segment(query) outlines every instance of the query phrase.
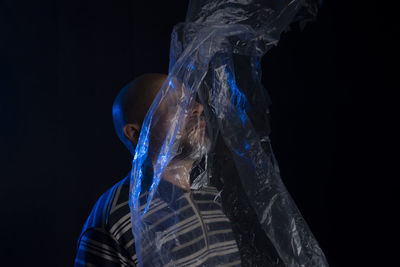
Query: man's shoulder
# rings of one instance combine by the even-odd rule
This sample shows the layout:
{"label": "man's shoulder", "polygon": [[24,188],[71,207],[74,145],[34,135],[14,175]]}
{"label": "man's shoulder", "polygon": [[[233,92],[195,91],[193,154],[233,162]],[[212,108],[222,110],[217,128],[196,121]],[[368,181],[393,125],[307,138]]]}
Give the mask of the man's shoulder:
{"label": "man's shoulder", "polygon": [[97,261],[100,266],[109,265],[105,263],[111,260],[115,266],[119,265],[115,263],[121,261],[125,266],[128,261],[128,266],[136,266],[134,240],[130,225],[129,192],[129,176],[118,182],[103,194],[97,201],[93,207],[91,212],[84,226],[78,241],[77,259],[76,262]]}
{"label": "man's shoulder", "polygon": [[125,178],[118,182],[105,192],[97,201],[93,207],[91,212],[83,228],[82,234],[88,229],[95,228],[100,228],[108,230],[112,225],[122,217],[129,213],[129,177],[125,177]]}

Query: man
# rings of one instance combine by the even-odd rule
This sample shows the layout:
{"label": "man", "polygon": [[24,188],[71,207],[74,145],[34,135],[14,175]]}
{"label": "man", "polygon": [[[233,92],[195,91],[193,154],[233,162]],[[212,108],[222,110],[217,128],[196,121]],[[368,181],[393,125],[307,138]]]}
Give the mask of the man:
{"label": "man", "polygon": [[[163,266],[167,264],[178,266],[241,266],[241,261],[239,252],[230,221],[223,212],[217,189],[211,186],[196,190],[190,190],[190,175],[194,162],[200,159],[209,149],[209,141],[205,133],[205,122],[202,118],[203,106],[196,102],[186,115],[187,122],[180,132],[179,156],[173,158],[165,170],[158,188],[159,193],[153,200],[143,219],[147,225],[142,234],[147,237],[141,244],[141,260],[144,266]],[[75,266],[137,266],[135,242],[132,232],[132,225],[129,204],[129,177],[125,177],[99,198],[84,226],[79,240]],[[127,148],[133,153],[137,144],[143,121],[150,106],[167,77],[162,74],[147,74],[139,77],[122,89],[114,102],[113,111],[113,117],[116,133]],[[172,120],[170,109],[176,107],[169,105],[158,107],[159,122],[157,128],[152,130],[151,142],[155,144],[163,140],[157,140],[157,136],[163,136],[170,126]],[[144,189],[139,199],[145,202],[148,194]],[[179,222],[169,222],[169,219],[179,217]],[[161,233],[161,238],[153,233]],[[158,247],[160,251],[154,252]],[[155,152],[153,159],[157,156]]]}

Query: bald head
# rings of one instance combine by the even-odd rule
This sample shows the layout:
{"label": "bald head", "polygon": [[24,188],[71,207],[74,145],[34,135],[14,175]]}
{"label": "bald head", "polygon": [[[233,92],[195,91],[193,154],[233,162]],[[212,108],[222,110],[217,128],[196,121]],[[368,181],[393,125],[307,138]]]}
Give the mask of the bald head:
{"label": "bald head", "polygon": [[144,74],[128,84],[121,90],[114,101],[112,114],[113,114],[114,127],[118,136],[128,149],[133,153],[138,140],[141,127],[146,114],[162,85],[168,76],[164,74]]}

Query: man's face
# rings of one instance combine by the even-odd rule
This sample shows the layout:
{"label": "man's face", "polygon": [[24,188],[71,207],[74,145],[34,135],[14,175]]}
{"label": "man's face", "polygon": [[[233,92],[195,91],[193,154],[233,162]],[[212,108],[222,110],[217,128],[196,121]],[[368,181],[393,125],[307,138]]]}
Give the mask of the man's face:
{"label": "man's face", "polygon": [[199,102],[194,102],[193,106],[188,112],[186,120],[186,124],[182,126],[180,131],[181,133],[180,143],[178,149],[178,158],[187,158],[193,160],[199,160],[209,151],[210,147],[210,140],[207,134],[206,127],[206,122],[203,115],[203,107]]}
{"label": "man's face", "polygon": [[[193,101],[192,105],[188,107],[182,119],[181,124],[176,136],[176,154],[175,159],[180,159],[199,160],[209,151],[211,143],[206,130],[206,122],[203,115],[203,106],[196,101]],[[180,83],[175,81],[171,86],[175,87],[170,90],[168,94],[163,97],[155,115],[158,119],[152,134],[161,137],[165,137],[170,129],[179,122],[180,109],[186,105],[182,105],[186,99],[187,90],[185,86]],[[159,138],[155,138],[157,141],[159,147],[164,140],[160,140]]]}

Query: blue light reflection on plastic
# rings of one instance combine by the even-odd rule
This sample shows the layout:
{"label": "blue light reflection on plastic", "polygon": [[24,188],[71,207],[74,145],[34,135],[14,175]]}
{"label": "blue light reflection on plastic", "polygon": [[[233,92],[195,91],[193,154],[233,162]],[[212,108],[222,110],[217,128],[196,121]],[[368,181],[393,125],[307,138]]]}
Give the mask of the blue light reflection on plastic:
{"label": "blue light reflection on plastic", "polygon": [[249,145],[246,141],[245,143],[245,149],[248,150],[249,146]]}
{"label": "blue light reflection on plastic", "polygon": [[175,86],[173,82],[172,81],[171,79],[168,84],[173,88],[175,89]]}
{"label": "blue light reflection on plastic", "polygon": [[236,84],[234,75],[233,75],[231,71],[227,70],[225,70],[226,75],[230,90],[231,90],[232,96],[232,100],[233,104],[237,109],[239,113],[239,115],[243,125],[244,125],[247,119],[247,115],[246,113],[248,104],[247,101],[246,97],[240,90]]}
{"label": "blue light reflection on plastic", "polygon": [[[149,116],[146,116],[142,129],[140,133],[138,144],[135,150],[134,158],[132,162],[132,169],[130,173],[129,206],[131,211],[131,215],[132,229],[136,229],[132,233],[139,233],[138,229],[140,228],[138,221],[140,225],[140,209],[139,196],[141,191],[141,187],[143,176],[143,172],[142,170],[143,164],[147,158],[149,142],[149,126],[152,120],[152,115],[154,111],[153,105],[152,104]],[[141,239],[134,234],[135,244],[139,247],[141,246]],[[141,261],[141,256],[139,251],[137,254],[138,261],[142,262]],[[159,95],[155,98],[158,99]],[[136,218],[135,215],[139,215]]]}
{"label": "blue light reflection on plastic", "polygon": [[[240,119],[243,128],[248,121],[247,111],[248,109],[248,102],[246,97],[244,93],[239,88],[236,83],[235,77],[232,70],[226,68],[224,70],[231,94],[231,104],[233,108],[236,112]],[[241,147],[240,151],[235,149],[234,152],[238,155],[247,159],[246,154],[250,147],[248,142],[244,140],[243,146]],[[224,66],[230,66],[225,61]]]}
{"label": "blue light reflection on plastic", "polygon": [[154,108],[152,107],[149,116],[146,116],[142,129],[140,133],[139,140],[138,144],[136,148],[134,158],[132,162],[133,167],[131,172],[130,183],[134,188],[130,188],[130,193],[133,193],[133,197],[129,197],[129,203],[130,209],[139,212],[139,205],[138,201],[141,190],[141,185],[143,177],[143,173],[142,169],[143,165],[148,153],[149,139],[149,126],[151,122],[153,111],[154,113]]}
{"label": "blue light reflection on plastic", "polygon": [[166,149],[166,148],[168,144],[165,142],[162,147],[157,160],[157,165],[155,166],[162,166],[159,168],[154,168],[160,171],[155,172],[153,178],[151,186],[149,191],[150,193],[147,201],[146,206],[143,212],[143,216],[147,211],[148,209],[161,179],[161,175],[163,171],[167,165],[171,149]]}

